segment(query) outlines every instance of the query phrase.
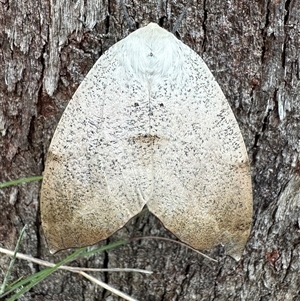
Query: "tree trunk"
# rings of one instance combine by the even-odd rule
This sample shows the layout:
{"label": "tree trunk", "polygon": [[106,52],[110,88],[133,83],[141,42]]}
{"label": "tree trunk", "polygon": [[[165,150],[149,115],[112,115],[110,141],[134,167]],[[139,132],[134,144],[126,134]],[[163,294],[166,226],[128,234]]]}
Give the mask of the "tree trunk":
{"label": "tree trunk", "polygon": [[[30,0],[26,1],[4,0],[0,4],[1,67],[0,96],[0,151],[1,155],[0,172],[0,181],[42,174],[47,150],[57,123],[68,101],[84,77],[100,55],[117,41],[129,34],[131,26],[142,27],[153,20],[170,31],[187,6],[186,14],[177,30],[177,36],[201,56],[213,73],[232,107],[244,137],[251,163],[254,195],[254,211],[253,228],[241,262],[235,262],[232,258],[220,256],[220,247],[207,253],[220,261],[216,264],[181,246],[156,240],[142,240],[90,258],[78,260],[78,265],[92,267],[130,267],[151,269],[156,273],[151,276],[129,273],[108,273],[96,275],[100,279],[140,300],[300,300],[300,177],[299,144],[300,122],[300,1],[295,0],[229,1],[192,0],[188,6],[182,1],[133,1],[125,3],[126,9],[117,1],[46,1]],[[57,262],[66,255],[66,251],[50,256],[40,225],[39,210],[39,197],[40,183],[30,183],[0,190],[0,245],[9,249],[14,249],[19,233],[25,223],[28,227],[20,252]],[[92,284],[78,275],[60,270],[24,295],[20,300],[119,300],[119,298]],[[133,219],[121,230],[108,239],[106,243],[130,236],[149,235],[173,237],[153,215],[147,214]],[[12,273],[13,280],[39,271],[40,267],[24,261],[18,261]],[[0,280],[8,265],[8,257],[0,255]]]}

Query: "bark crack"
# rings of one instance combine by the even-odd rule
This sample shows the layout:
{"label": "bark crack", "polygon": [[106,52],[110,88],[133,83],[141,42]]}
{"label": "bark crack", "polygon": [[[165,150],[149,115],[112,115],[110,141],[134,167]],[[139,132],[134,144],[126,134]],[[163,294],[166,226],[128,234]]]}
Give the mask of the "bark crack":
{"label": "bark crack", "polygon": [[207,30],[206,24],[208,15],[208,11],[206,7],[206,0],[204,0],[203,3],[203,7],[204,15],[202,23],[203,34],[203,38],[202,47],[203,52],[205,52],[206,48],[206,42],[207,36],[206,38]]}
{"label": "bark crack", "polygon": [[291,0],[287,0],[285,3],[285,10],[286,12],[284,18],[284,27],[285,37],[282,50],[282,67],[285,68],[286,60],[286,50],[287,46],[288,36],[286,30],[287,32],[287,24],[289,20],[289,9],[291,2]]}
{"label": "bark crack", "polygon": [[263,64],[265,60],[265,56],[267,52],[267,45],[266,47],[268,34],[267,31],[268,31],[268,27],[270,24],[270,7],[269,9],[270,4],[270,0],[269,0],[267,4],[267,6],[266,19],[265,24],[262,30],[262,34],[263,44],[262,48],[261,63]]}
{"label": "bark crack", "polygon": [[[103,267],[104,269],[108,268],[109,260],[109,256],[107,251],[104,251]],[[104,278],[104,282],[108,284],[109,280],[109,277],[107,272],[104,272],[103,274]],[[105,295],[107,290],[103,288],[102,297],[101,299],[105,300]],[[109,239],[107,239],[107,244],[109,244]]]}

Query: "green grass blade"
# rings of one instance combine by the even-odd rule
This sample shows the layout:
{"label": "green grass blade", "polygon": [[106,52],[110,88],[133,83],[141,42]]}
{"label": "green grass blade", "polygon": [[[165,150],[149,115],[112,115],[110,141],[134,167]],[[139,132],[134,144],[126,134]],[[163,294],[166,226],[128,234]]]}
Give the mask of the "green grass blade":
{"label": "green grass blade", "polygon": [[81,248],[81,250],[78,254],[77,251],[73,253],[68,257],[54,267],[45,268],[45,269],[32,275],[11,284],[6,287],[4,294],[0,294],[0,298],[4,297],[18,289],[22,288],[23,289],[11,297],[7,300],[16,300],[19,296],[23,294],[38,283],[44,279],[56,270],[57,270],[60,265],[64,265],[66,261],[67,262],[71,261],[75,259],[79,256],[85,257],[109,250],[128,243],[131,241],[129,240],[123,240],[104,246],[86,252],[86,248]]}
{"label": "green grass blade", "polygon": [[22,295],[47,277],[58,269],[60,266],[65,264],[77,258],[77,256],[85,250],[85,248],[80,248],[64,259],[53,267],[47,268],[42,271],[31,276],[29,278],[33,277],[33,279],[31,279],[29,283],[28,283],[28,279],[27,282],[28,284],[22,288],[22,289],[15,294],[6,300],[8,301],[12,301],[16,300]]}
{"label": "green grass blade", "polygon": [[0,298],[2,298],[7,295],[18,289],[23,286],[28,284],[34,281],[40,277],[46,272],[47,272],[49,268],[47,268],[43,270],[25,278],[25,279],[18,280],[7,286],[5,290],[4,294],[0,295]]}
{"label": "green grass blade", "polygon": [[93,255],[97,253],[103,252],[108,250],[113,249],[119,246],[128,244],[129,242],[130,244],[130,240],[126,239],[118,241],[117,242],[111,243],[108,245],[100,247],[99,248],[87,251],[81,254],[81,256],[85,257],[88,256]]}
{"label": "green grass blade", "polygon": [[33,176],[31,177],[25,178],[21,178],[16,180],[8,181],[9,182],[0,183],[0,189],[3,188],[16,185],[20,184],[25,183],[41,180],[42,178],[42,176]]}
{"label": "green grass blade", "polygon": [[22,240],[24,234],[27,227],[26,224],[21,231],[21,232],[17,241],[16,248],[15,246],[14,254],[10,262],[9,266],[5,275],[4,278],[3,282],[0,289],[0,295],[3,294],[4,290],[5,290],[6,284],[10,276],[11,271],[13,267],[16,257],[16,253],[18,252],[21,240]]}

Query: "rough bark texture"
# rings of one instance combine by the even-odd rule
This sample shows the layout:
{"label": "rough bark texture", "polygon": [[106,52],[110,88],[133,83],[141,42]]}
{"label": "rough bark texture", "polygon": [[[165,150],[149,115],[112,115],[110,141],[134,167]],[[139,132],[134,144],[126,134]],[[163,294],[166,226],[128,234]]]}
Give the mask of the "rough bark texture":
{"label": "rough bark texture", "polygon": [[[153,20],[169,30],[173,27],[186,6],[186,14],[177,30],[177,36],[200,55],[212,71],[232,106],[245,140],[252,167],[255,212],[252,233],[241,261],[237,263],[229,257],[220,257],[218,248],[208,253],[220,259],[218,264],[209,261],[183,247],[154,240],[146,240],[86,259],[79,260],[77,264],[92,267],[132,267],[147,268],[155,271],[154,277],[129,273],[99,274],[99,278],[140,300],[278,300],[293,301],[300,300],[300,178],[299,145],[300,121],[300,1],[295,0],[229,1],[211,1],[207,0],[191,1],[188,7],[183,1],[126,1],[128,19],[119,2],[94,0],[88,1],[45,1],[31,0],[25,1],[5,0],[0,2],[0,42],[1,46],[0,79],[0,181],[42,174],[46,152],[56,125],[68,101],[85,75],[100,55],[114,43],[127,35],[130,27],[142,26]],[[3,247],[13,249],[22,226],[29,224],[20,252],[55,261],[65,256],[66,251],[50,257],[40,226],[39,213],[39,183],[31,183],[0,190],[0,242]],[[77,275],[65,272],[58,272],[23,296],[20,300],[120,300]],[[110,237],[109,242],[128,236],[151,235],[172,237],[152,215],[134,218],[125,228]],[[14,279],[36,272],[41,267],[19,260],[12,275]],[[8,264],[8,258],[0,254],[0,280]]]}

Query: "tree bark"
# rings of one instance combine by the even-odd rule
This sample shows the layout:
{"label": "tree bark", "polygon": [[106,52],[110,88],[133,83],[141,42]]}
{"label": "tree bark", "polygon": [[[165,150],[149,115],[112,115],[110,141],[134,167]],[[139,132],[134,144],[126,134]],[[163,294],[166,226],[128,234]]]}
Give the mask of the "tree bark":
{"label": "tree bark", "polygon": [[[254,197],[253,229],[241,261],[237,263],[229,257],[220,256],[221,248],[216,248],[207,253],[211,256],[220,260],[216,264],[181,246],[156,240],[144,240],[86,259],[79,259],[77,265],[93,267],[124,267],[147,268],[155,271],[154,276],[126,273],[109,273],[96,275],[100,279],[140,300],[300,300],[300,179],[299,144],[300,122],[300,0],[228,1],[191,0],[188,6],[184,1],[133,1],[125,3],[126,11],[118,1],[74,1],[2,0],[0,4],[0,36],[1,40],[0,83],[0,181],[42,174],[47,150],[57,123],[68,101],[84,77],[100,55],[117,41],[129,34],[131,27],[141,27],[153,21],[170,30],[186,8],[186,14],[177,30],[177,36],[200,55],[211,70],[225,94],[234,112],[242,132],[251,162]],[[50,256],[41,230],[39,214],[39,197],[40,183],[30,183],[0,190],[0,242],[3,247],[14,249],[20,231],[25,223],[29,226],[19,252],[55,261],[66,256],[67,250]],[[77,275],[59,271],[24,295],[20,300],[120,300],[114,296]],[[109,238],[106,243],[130,236],[149,235],[173,237],[153,215],[148,214],[133,219],[122,229]],[[40,267],[24,261],[18,261],[11,277],[15,279],[39,271]],[[8,265],[8,257],[0,255],[0,280]]]}

